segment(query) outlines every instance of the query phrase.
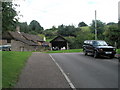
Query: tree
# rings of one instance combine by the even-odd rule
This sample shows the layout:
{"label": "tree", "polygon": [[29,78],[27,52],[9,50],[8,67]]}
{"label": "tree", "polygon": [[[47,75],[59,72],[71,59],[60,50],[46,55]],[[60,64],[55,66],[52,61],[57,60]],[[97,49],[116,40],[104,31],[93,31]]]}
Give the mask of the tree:
{"label": "tree", "polygon": [[63,36],[75,36],[76,29],[75,26],[72,25],[66,26],[62,24],[63,25],[58,26],[58,34],[62,35]]}
{"label": "tree", "polygon": [[52,26],[52,28],[44,30],[43,33],[48,39],[54,38],[54,37],[58,35],[57,32],[58,31],[56,27],[54,26]]}
{"label": "tree", "polygon": [[86,23],[82,22],[81,21],[78,25],[78,27],[88,26]]}
{"label": "tree", "polygon": [[29,26],[32,32],[35,32],[39,34],[43,33],[44,28],[39,24],[40,23],[35,20],[33,20],[31,21]]}
{"label": "tree", "polygon": [[113,25],[117,24],[113,22],[109,22],[109,23],[106,24],[108,25]]}
{"label": "tree", "polygon": [[75,42],[78,47],[81,48],[82,48],[83,42],[86,40],[93,40],[94,38],[94,34],[87,30],[85,31],[86,30],[82,30],[78,32],[76,38]]}
{"label": "tree", "polygon": [[13,6],[12,2],[2,2],[2,31],[4,32],[9,30],[13,31],[15,28],[18,21],[15,17],[16,15],[17,17],[17,11],[16,13],[14,6],[13,8],[14,4]]}
{"label": "tree", "polygon": [[2,35],[2,7],[1,9],[2,5],[2,2],[0,2],[0,35]]}
{"label": "tree", "polygon": [[[103,33],[105,30],[105,23],[101,22],[103,21],[97,20],[97,37],[98,39],[102,39],[103,41],[104,37]],[[90,25],[91,32],[95,34],[95,20],[93,20],[91,26]]]}
{"label": "tree", "polygon": [[118,28],[120,31],[120,19],[118,22]]}
{"label": "tree", "polygon": [[116,41],[117,45],[117,47],[120,47],[120,30],[117,25],[118,24],[115,25],[110,25],[106,30],[104,33],[104,35],[107,37],[105,39],[112,45],[114,45]]}
{"label": "tree", "polygon": [[27,22],[22,22],[24,23],[19,23],[21,33],[22,32],[29,33],[30,32],[30,28],[27,24]]}

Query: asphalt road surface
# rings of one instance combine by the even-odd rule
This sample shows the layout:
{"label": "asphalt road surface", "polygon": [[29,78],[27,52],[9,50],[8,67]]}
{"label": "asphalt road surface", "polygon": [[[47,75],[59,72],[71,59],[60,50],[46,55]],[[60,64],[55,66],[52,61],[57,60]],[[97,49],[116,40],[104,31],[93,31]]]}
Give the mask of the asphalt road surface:
{"label": "asphalt road surface", "polygon": [[59,65],[63,70],[71,81],[76,88],[118,88],[118,65],[119,67],[118,60],[116,59],[100,58],[96,59],[91,56],[86,56],[82,53],[55,53],[50,55],[52,55],[52,56]]}

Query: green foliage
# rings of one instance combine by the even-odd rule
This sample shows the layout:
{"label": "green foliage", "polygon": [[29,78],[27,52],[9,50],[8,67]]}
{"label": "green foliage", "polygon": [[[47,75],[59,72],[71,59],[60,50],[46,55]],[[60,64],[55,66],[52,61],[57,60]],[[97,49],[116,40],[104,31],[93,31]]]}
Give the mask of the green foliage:
{"label": "green foliage", "polygon": [[104,31],[104,35],[107,37],[105,38],[107,42],[108,41],[111,45],[114,45],[116,41],[117,45],[117,47],[120,47],[120,29],[118,29],[117,23],[116,25],[110,25],[107,27],[105,33]]}
{"label": "green foliage", "polygon": [[66,38],[69,42],[68,41],[69,45],[68,43],[70,49],[74,49],[79,48],[78,45],[77,43],[76,45],[76,38],[74,37],[65,37],[65,40]]}
{"label": "green foliage", "polygon": [[27,23],[28,22],[24,22],[20,23],[20,21],[18,24],[20,27],[21,32],[23,32],[36,35],[38,34],[42,34],[43,32],[43,27],[41,27],[39,23],[37,21],[33,20],[33,22],[32,20],[29,26]]}
{"label": "green foliage", "polygon": [[117,49],[117,53],[120,54],[120,49]]}
{"label": "green foliage", "polygon": [[[81,48],[84,40],[94,40],[95,36],[95,22],[93,19],[91,26],[84,26],[76,28],[74,27],[76,26],[70,25],[69,26],[63,25],[64,24],[58,26],[58,27],[59,28],[53,27],[50,29],[45,30],[44,33],[48,40],[49,41],[51,40],[58,35],[62,35],[63,36],[69,41],[69,45],[70,49],[76,49]],[[114,45],[114,44],[116,41],[119,48],[120,46],[120,42],[119,42],[120,40],[119,35],[120,35],[119,31],[120,29],[115,29],[117,28],[117,24],[113,22],[108,23],[108,25],[107,25],[101,21],[99,20],[97,20],[97,29],[98,39],[100,40],[104,40],[108,42],[110,43],[108,44]],[[119,24],[118,25],[119,27]]]}
{"label": "green foliage", "polygon": [[82,22],[81,21],[78,25],[78,27],[81,27],[88,26],[86,23]]}
{"label": "green foliage", "polygon": [[109,23],[106,24],[108,25],[113,25],[117,24],[113,22],[109,22]]}
{"label": "green foliage", "polygon": [[49,42],[54,39],[46,39],[46,42]]}
{"label": "green foliage", "polygon": [[23,65],[24,67],[26,61],[31,54],[31,52],[19,52],[9,51],[11,52],[7,51],[3,51],[2,54],[2,87],[4,88],[8,88],[12,87],[16,84],[18,77],[21,72],[21,69],[23,69]]}
{"label": "green foliage", "polygon": [[82,52],[84,50],[80,49],[70,49],[68,50],[64,50],[52,51],[44,52],[47,53],[71,53]]}
{"label": "green foliage", "polygon": [[37,35],[43,38],[46,36],[42,34],[39,34]]}
{"label": "green foliage", "polygon": [[36,20],[32,20],[30,23],[29,28],[30,26],[30,31],[35,32],[39,34],[41,34],[43,31],[44,30],[42,26],[41,28],[41,26]]}
{"label": "green foliage", "polygon": [[16,25],[18,21],[15,17],[16,15],[17,17],[17,13],[13,7],[14,5],[13,6],[12,2],[2,2],[2,31],[4,32],[10,30],[12,31],[15,30]]}
{"label": "green foliage", "polygon": [[77,49],[82,48],[82,47],[84,40],[92,40],[94,38],[94,34],[90,32],[89,28],[87,26],[87,29],[84,29],[80,30],[76,33],[76,37],[64,37],[69,41],[69,45],[70,49]]}
{"label": "green foliage", "polygon": [[78,44],[79,48],[83,48],[82,47],[84,40],[93,40],[94,38],[94,34],[93,33],[89,33],[91,32],[86,30],[86,31],[81,30],[81,32],[80,30],[77,34],[76,41],[74,41]]}
{"label": "green foliage", "polygon": [[54,25],[52,28],[44,30],[43,33],[47,38],[47,39],[51,39],[58,35],[57,31],[58,31],[56,27]]}
{"label": "green foliage", "polygon": [[120,31],[120,19],[118,22],[118,28]]}
{"label": "green foliage", "polygon": [[36,35],[38,34],[38,33],[34,31],[31,31],[27,33],[31,34]]}
{"label": "green foliage", "polygon": [[29,33],[30,32],[30,28],[27,24],[27,22],[22,22],[24,23],[19,23],[20,28],[21,32]]}
{"label": "green foliage", "polygon": [[[96,21],[97,23],[97,35],[98,39],[103,40],[104,40],[104,36],[103,33],[105,30],[105,26],[104,28],[105,25],[106,24],[99,20]],[[95,20],[93,20],[90,28],[92,33],[94,33],[95,35]]]}
{"label": "green foliage", "polygon": [[75,36],[76,29],[75,26],[71,25],[67,26],[63,25],[59,25],[61,26],[58,26],[58,34],[64,36]]}

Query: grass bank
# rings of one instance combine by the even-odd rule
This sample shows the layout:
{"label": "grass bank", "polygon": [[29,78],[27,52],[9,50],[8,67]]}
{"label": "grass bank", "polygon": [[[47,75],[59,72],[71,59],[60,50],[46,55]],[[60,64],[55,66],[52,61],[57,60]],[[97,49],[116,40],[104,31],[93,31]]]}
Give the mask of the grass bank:
{"label": "grass bank", "polygon": [[62,50],[52,51],[48,51],[44,53],[73,53],[78,52],[82,52],[82,49],[71,49],[67,50]]}
{"label": "grass bank", "polygon": [[21,71],[23,68],[25,64],[25,63],[30,55],[31,55],[32,52],[21,52],[9,51],[11,52],[7,51],[3,51],[2,54],[2,87],[4,88],[8,88],[12,87],[16,84],[18,77],[21,72]]}

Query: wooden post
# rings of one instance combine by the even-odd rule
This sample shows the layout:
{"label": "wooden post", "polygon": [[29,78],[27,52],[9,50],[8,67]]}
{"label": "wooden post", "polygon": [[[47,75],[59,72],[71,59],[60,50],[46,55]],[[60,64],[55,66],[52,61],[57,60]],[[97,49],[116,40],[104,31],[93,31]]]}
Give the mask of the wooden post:
{"label": "wooden post", "polygon": [[67,43],[67,51],[69,49],[68,42]]}

